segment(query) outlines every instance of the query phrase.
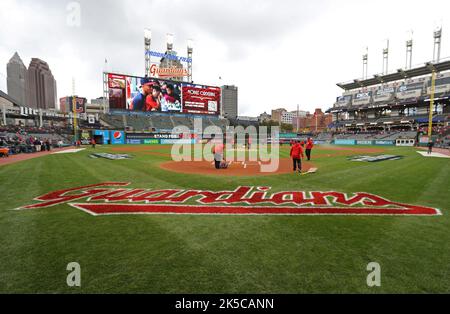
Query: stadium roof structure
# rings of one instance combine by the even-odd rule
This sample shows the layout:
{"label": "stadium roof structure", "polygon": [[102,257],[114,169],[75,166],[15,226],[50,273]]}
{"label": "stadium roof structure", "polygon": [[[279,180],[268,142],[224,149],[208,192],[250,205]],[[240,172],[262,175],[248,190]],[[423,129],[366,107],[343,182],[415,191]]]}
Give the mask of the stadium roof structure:
{"label": "stadium roof structure", "polygon": [[360,80],[362,79],[356,79],[351,82],[343,83],[338,83],[337,86],[345,90],[351,90],[363,87],[367,87],[375,85],[382,84],[405,79],[417,77],[425,75],[430,74],[434,71],[439,72],[450,70],[450,60],[435,63],[431,62],[427,62],[422,66],[406,70],[404,69],[399,69],[395,72],[383,75],[375,75],[371,78]]}
{"label": "stadium roof structure", "polygon": [[11,97],[11,96],[4,92],[0,90],[0,97],[1,97],[7,100],[15,105],[19,106],[17,101]]}

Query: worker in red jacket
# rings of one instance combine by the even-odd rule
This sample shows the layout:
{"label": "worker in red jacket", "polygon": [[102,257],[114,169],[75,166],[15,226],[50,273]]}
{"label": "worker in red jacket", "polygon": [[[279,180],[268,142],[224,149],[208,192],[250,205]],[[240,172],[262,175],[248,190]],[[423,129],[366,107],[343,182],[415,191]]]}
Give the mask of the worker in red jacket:
{"label": "worker in red jacket", "polygon": [[212,142],[213,143],[212,150],[213,155],[214,153],[215,168],[217,169],[221,169],[221,164],[224,158],[224,148],[223,141],[217,139],[213,139]]}
{"label": "worker in red jacket", "polygon": [[304,159],[303,150],[299,140],[291,147],[290,154],[290,155],[293,161],[293,165],[294,171],[297,171],[297,167],[298,168],[298,172],[301,174],[302,167],[301,160],[303,157]]}
{"label": "worker in red jacket", "polygon": [[306,152],[307,160],[310,161],[311,157],[311,153],[314,146],[313,140],[310,138],[308,138],[306,145]]}

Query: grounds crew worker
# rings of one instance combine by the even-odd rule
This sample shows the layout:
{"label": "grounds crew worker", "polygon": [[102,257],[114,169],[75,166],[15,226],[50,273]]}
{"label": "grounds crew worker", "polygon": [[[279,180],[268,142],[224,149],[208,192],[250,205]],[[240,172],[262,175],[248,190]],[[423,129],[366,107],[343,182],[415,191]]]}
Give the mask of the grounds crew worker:
{"label": "grounds crew worker", "polygon": [[291,146],[290,155],[293,161],[293,170],[296,171],[298,167],[298,171],[301,175],[302,171],[302,168],[301,159],[304,158],[303,151],[303,149],[301,145],[299,139],[292,147]]}
{"label": "grounds crew worker", "polygon": [[223,156],[224,146],[222,142],[216,139],[212,140],[214,141],[214,144],[212,148],[212,153],[214,154],[215,168],[217,169],[221,169],[221,164],[223,160]]}
{"label": "grounds crew worker", "polygon": [[311,157],[311,153],[314,146],[313,140],[310,138],[308,138],[306,145],[306,152],[307,160],[310,161]]}

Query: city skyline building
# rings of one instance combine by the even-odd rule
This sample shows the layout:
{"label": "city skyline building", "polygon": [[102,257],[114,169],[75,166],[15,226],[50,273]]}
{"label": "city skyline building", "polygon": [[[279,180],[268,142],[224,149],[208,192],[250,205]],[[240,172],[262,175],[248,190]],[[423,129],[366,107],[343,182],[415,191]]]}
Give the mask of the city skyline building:
{"label": "city skyline building", "polygon": [[26,102],[26,85],[27,69],[21,58],[16,51],[7,64],[7,91],[8,95],[16,101],[20,106],[25,106]]}
{"label": "city skyline building", "polygon": [[29,107],[39,109],[56,109],[57,99],[57,87],[56,82],[48,64],[44,61],[38,58],[32,58],[27,73],[25,89],[26,89],[26,105]]}

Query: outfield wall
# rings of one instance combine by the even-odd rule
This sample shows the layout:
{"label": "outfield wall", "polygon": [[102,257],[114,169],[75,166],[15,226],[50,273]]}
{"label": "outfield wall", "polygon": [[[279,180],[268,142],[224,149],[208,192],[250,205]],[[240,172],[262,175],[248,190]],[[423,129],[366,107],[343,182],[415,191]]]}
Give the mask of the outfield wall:
{"label": "outfield wall", "polygon": [[334,145],[362,145],[371,146],[369,145],[376,146],[394,146],[396,145],[396,141],[392,140],[365,140],[345,139],[338,139],[334,140]]}

